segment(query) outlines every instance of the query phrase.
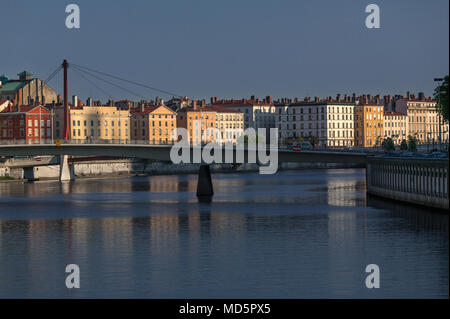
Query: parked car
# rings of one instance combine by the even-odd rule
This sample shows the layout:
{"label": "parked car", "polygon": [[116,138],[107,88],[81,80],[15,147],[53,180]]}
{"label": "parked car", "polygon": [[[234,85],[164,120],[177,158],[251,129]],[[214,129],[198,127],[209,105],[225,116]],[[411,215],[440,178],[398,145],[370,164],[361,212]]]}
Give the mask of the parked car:
{"label": "parked car", "polygon": [[309,150],[311,149],[311,145],[309,141],[302,141],[300,142],[294,142],[293,145],[293,151],[300,151]]}

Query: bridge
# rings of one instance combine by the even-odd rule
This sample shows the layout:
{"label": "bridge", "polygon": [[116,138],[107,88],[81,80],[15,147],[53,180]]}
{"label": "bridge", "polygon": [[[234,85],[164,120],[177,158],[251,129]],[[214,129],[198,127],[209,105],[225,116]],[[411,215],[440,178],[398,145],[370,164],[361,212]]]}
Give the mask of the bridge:
{"label": "bridge", "polygon": [[[68,156],[104,156],[134,158],[147,159],[158,161],[171,161],[171,152],[173,145],[118,144],[63,144],[59,145],[51,144],[42,144],[20,145],[0,145],[0,156],[12,157],[17,156],[42,156],[47,155],[60,157],[60,180],[65,181],[73,179],[69,166]],[[194,155],[200,153],[205,149],[200,146],[185,146],[180,148],[179,152],[188,152],[189,156],[188,163],[201,163],[199,172],[197,197],[211,197],[213,193],[209,164],[220,163],[230,163],[234,164],[249,163],[255,163],[264,166],[256,155],[260,151],[256,149],[240,148],[220,148],[220,154],[216,153],[218,149],[211,149],[210,153],[214,159],[214,155],[219,155],[222,160],[219,162],[213,161],[206,163]],[[276,164],[284,162],[346,163],[365,164],[367,157],[366,153],[346,152],[318,151],[306,151],[296,152],[288,150],[280,150],[274,148],[267,150],[271,158],[276,158]]]}
{"label": "bridge", "polygon": [[[370,156],[366,153],[345,151],[298,151],[273,149],[261,150],[237,147],[210,149],[211,161],[206,162],[203,157],[195,156],[205,151],[205,147],[197,146],[181,146],[178,151],[186,152],[190,155],[184,163],[200,163],[197,188],[197,196],[200,201],[210,201],[214,193],[209,164],[222,163],[240,164],[245,163],[256,163],[261,167],[269,165],[268,161],[261,161],[261,153],[268,155],[267,160],[276,158],[276,165],[283,162],[292,163],[304,162],[325,163],[344,163],[361,164],[366,167],[366,177],[367,191],[375,195],[437,208],[448,209],[448,159],[398,158],[387,158]],[[69,156],[84,157],[118,157],[148,159],[158,161],[172,162],[171,155],[172,145],[124,144],[67,144],[57,145],[53,144],[15,145],[0,145],[0,156],[8,157],[21,156],[55,156],[60,165],[60,181],[67,181],[73,179],[69,165]],[[220,161],[214,161],[214,155],[219,155]],[[54,157],[49,163],[56,164]],[[25,159],[23,164],[31,165]]]}

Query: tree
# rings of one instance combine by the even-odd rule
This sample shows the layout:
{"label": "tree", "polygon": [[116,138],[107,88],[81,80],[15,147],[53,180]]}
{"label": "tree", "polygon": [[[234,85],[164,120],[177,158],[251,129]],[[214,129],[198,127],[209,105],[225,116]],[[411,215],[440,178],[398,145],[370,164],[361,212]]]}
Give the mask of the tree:
{"label": "tree", "polygon": [[[434,97],[438,102],[439,92],[440,94],[441,114],[442,114],[444,121],[448,122],[449,120],[449,75],[448,75],[446,76],[445,76],[444,80],[440,86],[440,90],[439,91],[439,86],[435,89],[434,93]],[[437,105],[437,109],[439,107],[438,103]]]}
{"label": "tree", "polygon": [[410,136],[408,138],[408,151],[412,152],[416,152],[417,150],[417,141],[414,137]]}
{"label": "tree", "polygon": [[393,140],[389,137],[388,137],[382,141],[382,145],[383,149],[387,152],[390,152],[395,150],[395,148]]}
{"label": "tree", "polygon": [[406,140],[404,139],[403,139],[400,146],[400,150],[408,150],[408,145]]}
{"label": "tree", "polygon": [[319,144],[318,138],[317,140],[317,137],[313,136],[311,136],[307,139],[309,139],[309,141],[313,148],[316,147],[314,146]]}

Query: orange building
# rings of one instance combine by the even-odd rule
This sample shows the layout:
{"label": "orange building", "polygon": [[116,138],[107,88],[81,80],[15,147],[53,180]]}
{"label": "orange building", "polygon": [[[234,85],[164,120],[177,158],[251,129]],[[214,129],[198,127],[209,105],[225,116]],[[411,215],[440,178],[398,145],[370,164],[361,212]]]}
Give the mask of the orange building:
{"label": "orange building", "polygon": [[132,140],[136,140],[147,141],[152,144],[173,144],[174,140],[171,138],[171,134],[174,129],[176,129],[177,121],[177,117],[175,112],[165,106],[161,105],[162,106],[148,106],[142,109],[131,111],[131,133]]}
{"label": "orange building", "polygon": [[355,146],[364,147],[371,147],[380,146],[384,135],[383,120],[383,105],[379,105],[375,103],[365,101],[358,104],[355,108]]}
{"label": "orange building", "polygon": [[215,139],[214,132],[208,129],[216,128],[216,116],[217,112],[213,109],[209,109],[208,107],[198,107],[194,101],[192,107],[185,107],[178,111],[177,118],[177,127],[187,129],[189,136],[189,140],[192,145],[203,143],[207,143]]}

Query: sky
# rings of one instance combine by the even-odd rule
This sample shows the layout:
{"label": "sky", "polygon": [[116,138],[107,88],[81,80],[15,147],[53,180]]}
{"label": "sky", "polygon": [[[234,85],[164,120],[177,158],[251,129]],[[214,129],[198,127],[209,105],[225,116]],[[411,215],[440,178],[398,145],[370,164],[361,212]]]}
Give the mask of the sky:
{"label": "sky", "polygon": [[[53,0],[0,0],[0,73],[13,78],[24,69],[45,80],[65,58],[72,63],[105,72],[181,95],[197,99],[215,96],[222,98],[243,98],[251,95],[279,97],[334,96],[338,93],[401,94],[423,91],[427,96],[432,94],[435,84],[432,79],[449,73],[449,0],[365,0],[229,0],[225,1],[213,0],[79,0],[75,1]],[[90,96],[95,99],[120,98],[140,99],[132,94],[92,78],[100,90],[69,68],[69,94],[85,99]],[[67,29],[65,23],[67,14],[64,9],[72,2],[80,7],[80,29]],[[380,29],[366,29],[366,5],[376,3],[380,8]],[[158,96],[167,99],[171,97],[143,88],[123,85],[133,92],[150,99]],[[62,73],[60,72],[49,84],[62,94]]]}

